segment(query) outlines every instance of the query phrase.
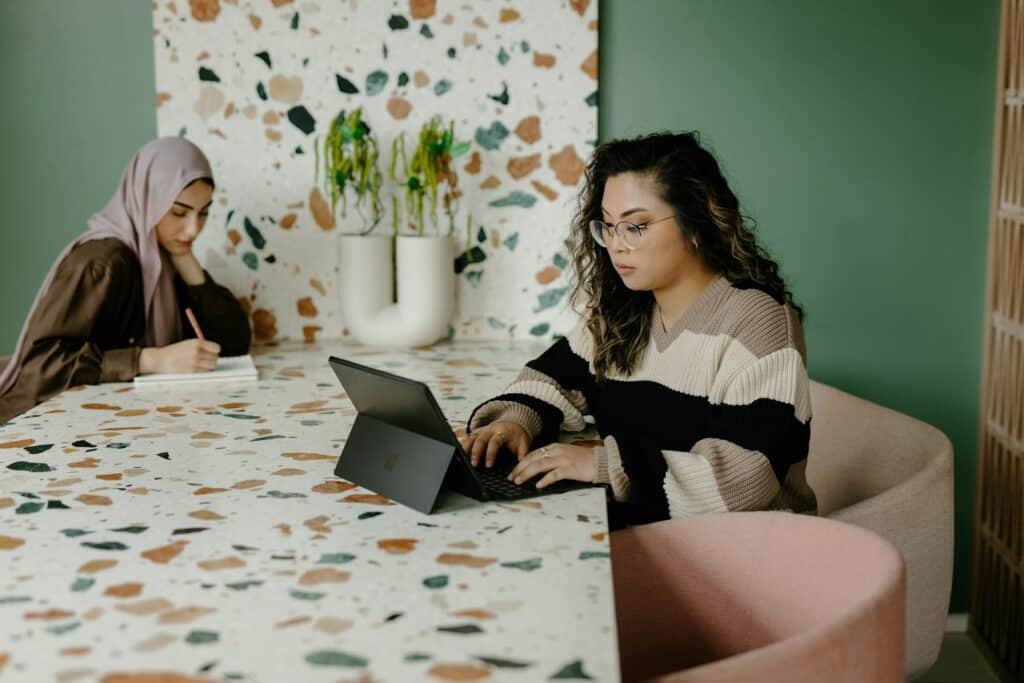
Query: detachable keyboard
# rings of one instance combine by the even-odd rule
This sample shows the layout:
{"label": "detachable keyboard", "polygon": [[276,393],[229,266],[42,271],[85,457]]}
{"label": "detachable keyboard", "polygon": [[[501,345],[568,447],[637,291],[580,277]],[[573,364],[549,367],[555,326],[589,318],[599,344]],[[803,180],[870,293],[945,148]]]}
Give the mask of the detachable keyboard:
{"label": "detachable keyboard", "polygon": [[508,474],[514,469],[515,463],[502,458],[490,468],[482,467],[473,468],[477,478],[488,493],[496,498],[509,499],[519,499],[554,493],[564,492],[582,487],[582,483],[570,480],[561,480],[542,489],[537,489],[536,485],[544,475],[539,475],[519,485],[507,479]]}

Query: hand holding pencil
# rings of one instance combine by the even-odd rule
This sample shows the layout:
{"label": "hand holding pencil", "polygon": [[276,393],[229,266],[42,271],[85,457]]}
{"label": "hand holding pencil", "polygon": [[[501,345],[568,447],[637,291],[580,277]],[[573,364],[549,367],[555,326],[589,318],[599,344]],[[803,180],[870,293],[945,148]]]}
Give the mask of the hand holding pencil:
{"label": "hand holding pencil", "polygon": [[217,343],[206,339],[192,310],[187,308],[185,314],[197,338],[190,339],[163,347],[142,349],[139,359],[139,374],[164,373],[189,373],[208,372],[216,369],[221,348]]}

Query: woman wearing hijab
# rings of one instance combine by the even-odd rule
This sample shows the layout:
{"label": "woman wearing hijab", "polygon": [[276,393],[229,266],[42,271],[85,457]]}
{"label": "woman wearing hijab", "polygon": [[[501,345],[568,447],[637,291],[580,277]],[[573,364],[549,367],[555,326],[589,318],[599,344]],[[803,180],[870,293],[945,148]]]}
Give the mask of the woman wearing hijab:
{"label": "woman wearing hijab", "polygon": [[[122,174],[117,191],[104,208],[89,219],[89,230],[71,242],[60,254],[44,280],[21,331],[14,354],[0,373],[0,424],[74,385],[130,381],[137,375],[164,372],[188,373],[214,370],[219,356],[247,354],[251,337],[247,315],[230,291],[214,282],[195,258],[191,246],[204,225],[215,187],[209,161],[197,146],[181,138],[162,138],[149,142],[136,152]],[[206,340],[196,339],[190,325],[182,323],[185,309],[191,307]]]}

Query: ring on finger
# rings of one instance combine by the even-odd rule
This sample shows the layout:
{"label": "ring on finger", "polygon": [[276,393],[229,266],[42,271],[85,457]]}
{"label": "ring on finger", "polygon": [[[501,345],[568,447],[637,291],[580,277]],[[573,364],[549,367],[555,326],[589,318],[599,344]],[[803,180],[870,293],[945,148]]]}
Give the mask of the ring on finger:
{"label": "ring on finger", "polygon": [[540,450],[540,457],[542,458],[546,458],[550,457],[550,452],[547,447],[542,447]]}

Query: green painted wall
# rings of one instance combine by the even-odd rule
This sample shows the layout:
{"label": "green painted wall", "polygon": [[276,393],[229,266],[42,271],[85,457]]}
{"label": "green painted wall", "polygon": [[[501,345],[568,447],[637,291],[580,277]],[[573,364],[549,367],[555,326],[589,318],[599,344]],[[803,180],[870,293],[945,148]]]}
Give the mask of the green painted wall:
{"label": "green painted wall", "polygon": [[918,0],[727,0],[609,0],[602,5],[600,123],[601,139],[660,129],[699,130],[724,163],[726,174],[808,312],[806,331],[811,376],[936,425],[951,438],[956,452],[956,564],[952,610],[968,609],[971,529],[980,376],[989,190],[999,16],[998,1]]}
{"label": "green painted wall", "polygon": [[[970,535],[983,308],[987,214],[998,25],[998,0],[858,0],[606,0],[601,4],[601,139],[660,129],[699,130],[724,163],[726,172],[809,313],[807,328],[811,376],[936,424],[952,438],[957,456],[957,557],[953,610],[965,611],[969,595]],[[127,157],[156,131],[149,3],[69,3],[58,0],[5,0],[0,16],[0,84],[6,96],[0,117],[3,138],[0,240],[6,283],[0,315],[0,349],[11,350],[25,311],[51,259],[108,197]]]}
{"label": "green painted wall", "polygon": [[3,293],[0,299],[0,356],[12,353],[21,324],[41,281],[54,258],[71,239],[86,229],[86,220],[109,200],[126,162],[137,147],[156,135],[155,94],[150,3],[137,1],[69,2],[62,0],[3,0],[0,10],[0,92],[4,93],[0,110],[0,135],[3,142],[0,154],[0,261],[3,265]]}

